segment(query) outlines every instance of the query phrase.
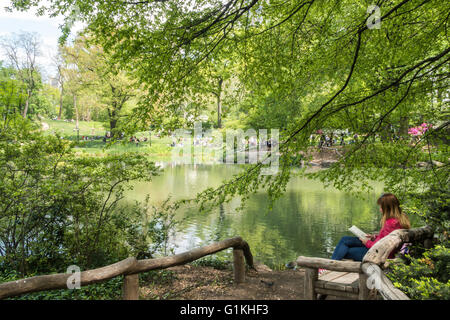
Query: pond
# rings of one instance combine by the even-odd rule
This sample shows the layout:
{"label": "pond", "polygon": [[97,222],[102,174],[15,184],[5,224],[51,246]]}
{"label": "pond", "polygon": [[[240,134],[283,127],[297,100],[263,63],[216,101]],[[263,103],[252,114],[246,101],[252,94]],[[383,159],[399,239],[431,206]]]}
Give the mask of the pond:
{"label": "pond", "polygon": [[[367,232],[378,230],[380,217],[376,201],[382,191],[382,185],[374,185],[374,192],[360,198],[332,188],[325,188],[321,182],[306,179],[294,176],[290,181],[286,193],[274,205],[272,211],[268,209],[267,195],[262,191],[250,197],[243,212],[236,210],[240,204],[240,199],[234,199],[230,202],[205,213],[200,213],[196,207],[182,208],[177,213],[177,218],[183,218],[176,235],[170,241],[177,253],[231,237],[240,236],[248,242],[255,259],[272,267],[279,267],[301,255],[323,257],[330,257],[339,239],[344,235],[352,235],[347,229],[354,225]],[[172,199],[191,198],[207,187],[218,186],[222,180],[228,178],[242,170],[241,166],[224,164],[214,165],[179,165],[163,164],[164,172],[149,183],[136,183],[134,191],[128,196],[133,199],[143,201],[146,195],[150,193],[151,203],[157,205],[171,195]],[[221,254],[230,257],[231,249]]]}

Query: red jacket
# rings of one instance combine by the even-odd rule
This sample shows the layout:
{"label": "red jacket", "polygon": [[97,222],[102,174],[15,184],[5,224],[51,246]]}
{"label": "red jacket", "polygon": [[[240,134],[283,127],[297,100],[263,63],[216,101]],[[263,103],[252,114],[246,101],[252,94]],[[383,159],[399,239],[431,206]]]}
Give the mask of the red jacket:
{"label": "red jacket", "polygon": [[[402,229],[402,227],[397,219],[393,218],[391,218],[386,220],[382,228],[379,233],[373,241],[372,240],[368,240],[365,245],[368,248],[370,248],[378,241],[389,234],[393,231],[398,229]],[[394,249],[390,254],[388,258],[389,259],[393,259],[397,249]]]}

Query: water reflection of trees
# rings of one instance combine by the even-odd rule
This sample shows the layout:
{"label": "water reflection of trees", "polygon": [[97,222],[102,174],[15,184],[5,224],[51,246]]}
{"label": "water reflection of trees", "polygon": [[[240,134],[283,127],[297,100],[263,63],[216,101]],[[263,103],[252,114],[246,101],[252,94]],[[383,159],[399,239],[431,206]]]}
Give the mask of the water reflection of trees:
{"label": "water reflection of trees", "polygon": [[[180,210],[176,216],[187,218],[181,225],[180,231],[183,244],[179,247],[178,252],[197,246],[239,235],[248,241],[256,259],[269,264],[279,264],[294,259],[300,255],[329,257],[340,236],[351,234],[346,230],[353,224],[364,230],[371,231],[378,229],[379,216],[376,204],[376,194],[368,195],[364,200],[333,189],[325,189],[319,182],[295,178],[289,183],[287,193],[274,204],[272,212],[268,210],[268,201],[265,192],[257,193],[250,198],[243,213],[235,211],[240,204],[239,198],[202,214],[195,206]],[[141,192],[151,193],[154,200],[170,193],[176,198],[191,196],[208,186],[218,185],[225,178],[236,172],[237,168],[222,165],[220,166],[178,166],[168,169],[151,184],[137,188]]]}

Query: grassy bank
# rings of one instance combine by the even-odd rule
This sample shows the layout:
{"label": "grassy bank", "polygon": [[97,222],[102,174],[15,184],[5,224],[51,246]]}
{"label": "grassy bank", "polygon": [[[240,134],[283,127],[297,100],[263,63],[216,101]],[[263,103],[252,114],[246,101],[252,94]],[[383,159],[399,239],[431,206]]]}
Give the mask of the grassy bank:
{"label": "grassy bank", "polygon": [[[46,134],[58,134],[71,141],[78,141],[77,150],[81,154],[101,156],[109,154],[113,154],[129,152],[141,152],[147,154],[156,160],[169,160],[171,156],[171,137],[162,137],[160,138],[155,135],[150,136],[149,132],[139,132],[134,135],[138,138],[142,138],[147,137],[148,141],[144,142],[135,143],[127,141],[118,141],[114,143],[105,143],[102,139],[108,130],[105,128],[103,123],[94,121],[79,121],[78,127],[79,131],[76,130],[76,122],[71,122],[60,120],[43,119],[40,124]],[[90,140],[83,140],[83,137],[88,137]]]}

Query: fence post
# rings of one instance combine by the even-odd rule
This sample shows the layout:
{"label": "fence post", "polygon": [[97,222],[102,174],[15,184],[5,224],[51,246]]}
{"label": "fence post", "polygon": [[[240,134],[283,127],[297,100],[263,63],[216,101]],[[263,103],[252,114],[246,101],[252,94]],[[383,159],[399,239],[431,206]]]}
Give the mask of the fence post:
{"label": "fence post", "polygon": [[359,295],[358,299],[361,300],[368,300],[369,298],[369,289],[367,286],[367,282],[368,276],[364,273],[359,273]]}
{"label": "fence post", "polygon": [[317,295],[315,291],[315,283],[318,278],[318,269],[316,268],[305,268],[304,289],[304,293],[305,299],[310,300],[317,300]]}
{"label": "fence post", "polygon": [[234,248],[233,249],[233,262],[234,276],[234,280],[235,284],[243,283],[245,280],[245,261],[243,251],[242,249]]}
{"label": "fence post", "polygon": [[133,274],[124,276],[123,291],[123,300],[139,300],[139,274]]}

